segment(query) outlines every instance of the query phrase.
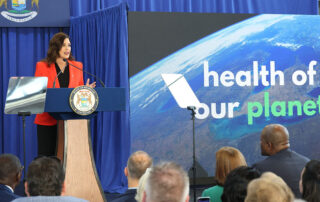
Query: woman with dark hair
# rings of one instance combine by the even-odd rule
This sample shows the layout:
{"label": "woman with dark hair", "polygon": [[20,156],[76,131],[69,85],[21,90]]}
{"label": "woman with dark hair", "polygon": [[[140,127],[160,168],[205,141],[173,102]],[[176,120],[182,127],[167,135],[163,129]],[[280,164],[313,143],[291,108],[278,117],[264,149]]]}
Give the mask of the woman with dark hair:
{"label": "woman with dark hair", "polygon": [[[79,86],[84,85],[83,76],[83,72],[77,68],[69,67],[69,63],[82,69],[82,63],[75,61],[71,53],[71,44],[69,38],[69,36],[61,32],[54,35],[50,40],[46,58],[36,64],[35,77],[48,77],[48,81],[47,88],[74,88]],[[37,114],[34,123],[37,124],[38,148],[38,156],[52,156],[56,155],[57,131],[57,121],[51,116],[46,112],[41,114]],[[95,82],[89,85],[89,78],[86,84],[91,87],[95,87]]]}
{"label": "woman with dark hair", "polygon": [[320,161],[318,160],[312,160],[307,163],[305,167],[301,173],[300,184],[300,191],[302,194],[302,198],[308,202],[319,202],[320,200]]}
{"label": "woman with dark hair", "polygon": [[259,171],[254,168],[246,166],[240,166],[229,173],[226,179],[222,196],[221,195],[222,202],[244,202],[245,198],[247,194],[247,187],[250,181],[254,179],[258,178],[262,175]]}

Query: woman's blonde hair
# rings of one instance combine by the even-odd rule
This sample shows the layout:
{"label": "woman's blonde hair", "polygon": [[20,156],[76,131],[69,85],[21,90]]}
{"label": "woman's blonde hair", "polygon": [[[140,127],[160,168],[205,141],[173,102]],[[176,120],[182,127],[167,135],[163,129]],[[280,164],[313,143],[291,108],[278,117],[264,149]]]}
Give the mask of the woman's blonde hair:
{"label": "woman's blonde hair", "polygon": [[216,153],[216,166],[215,177],[218,182],[218,184],[223,185],[228,174],[234,169],[240,166],[247,166],[246,160],[245,159],[243,155],[238,149],[231,147],[221,147]]}
{"label": "woman's blonde hair", "polygon": [[294,200],[294,196],[291,190],[288,186],[283,180],[283,179],[273,173],[269,172],[265,172],[260,178],[254,180],[249,183],[247,191],[247,195],[245,199],[245,202],[272,202],[276,201],[281,202],[293,202]]}
{"label": "woman's blonde hair", "polygon": [[152,168],[147,168],[145,172],[139,180],[139,185],[137,189],[137,194],[136,192],[135,200],[138,202],[142,202],[144,190],[145,190],[145,185],[150,173],[151,169]]}

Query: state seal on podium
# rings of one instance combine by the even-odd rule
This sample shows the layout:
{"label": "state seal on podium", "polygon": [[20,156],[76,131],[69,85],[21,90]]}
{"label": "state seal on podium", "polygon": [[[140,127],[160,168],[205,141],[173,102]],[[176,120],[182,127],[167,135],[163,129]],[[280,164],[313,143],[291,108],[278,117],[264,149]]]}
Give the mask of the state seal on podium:
{"label": "state seal on podium", "polygon": [[72,109],[76,114],[84,116],[92,114],[97,108],[99,102],[99,98],[97,93],[93,88],[86,86],[80,86],[71,91],[69,99],[70,106]]}

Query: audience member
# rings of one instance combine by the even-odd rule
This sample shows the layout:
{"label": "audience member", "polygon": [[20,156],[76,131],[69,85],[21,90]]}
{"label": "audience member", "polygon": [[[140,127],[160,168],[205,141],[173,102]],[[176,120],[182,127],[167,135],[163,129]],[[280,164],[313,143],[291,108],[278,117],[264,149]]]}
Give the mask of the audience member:
{"label": "audience member", "polygon": [[306,164],[309,160],[309,159],[289,149],[290,148],[289,137],[289,133],[287,129],[283,126],[279,124],[272,124],[266,126],[262,131],[260,139],[261,149],[261,154],[265,156],[270,156],[264,160],[257,163],[252,166],[262,172],[269,171],[274,173],[282,178],[288,185],[292,190],[296,197],[299,198],[301,195],[299,191],[299,178],[301,171]]}
{"label": "audience member", "polygon": [[136,201],[138,202],[142,202],[144,192],[145,188],[145,185],[150,173],[151,169],[152,168],[148,168],[141,178],[140,177],[139,184],[139,185],[137,189],[137,193],[135,197]]}
{"label": "audience member", "polygon": [[294,196],[291,190],[283,180],[278,176],[273,173],[269,172],[265,172],[260,178],[252,180],[249,184],[247,190],[247,195],[244,202],[293,202],[294,200]]}
{"label": "audience member", "polygon": [[9,154],[1,154],[0,157],[0,196],[1,202],[8,202],[13,200],[19,197],[19,196],[14,194],[14,190],[17,185],[19,184],[21,177],[21,172],[23,168],[21,165],[20,161],[15,155]]}
{"label": "audience member", "polygon": [[139,180],[144,173],[145,173],[146,169],[152,166],[152,159],[146,152],[142,151],[136,151],[130,156],[128,160],[127,165],[124,170],[124,173],[127,178],[128,182],[128,189],[124,194],[120,194],[115,200],[112,201],[116,202],[135,202],[135,196],[137,192],[137,188],[139,184]]}
{"label": "audience member", "polygon": [[186,173],[180,166],[176,164],[171,162],[166,162],[168,163],[163,163],[156,166],[151,169],[149,176],[146,183],[145,188],[143,199],[143,202],[185,202],[189,201],[189,179]]}
{"label": "audience member", "polygon": [[302,198],[308,202],[319,202],[320,200],[320,161],[316,160],[312,160],[307,163],[305,167],[301,173],[300,186],[300,190],[302,194]]}
{"label": "audience member", "polygon": [[216,153],[216,164],[215,177],[217,181],[218,185],[209,188],[204,190],[202,194],[203,197],[210,197],[210,200],[216,202],[221,202],[221,196],[223,192],[223,186],[225,182],[225,180],[228,174],[234,169],[240,166],[247,166],[246,161],[243,155],[238,149],[231,147],[221,147]]}
{"label": "audience member", "polygon": [[60,196],[65,194],[65,187],[64,183],[65,175],[63,168],[59,160],[55,158],[49,157],[41,157],[32,161],[28,167],[25,185],[25,191],[28,197],[19,198],[13,201],[15,202],[34,201],[61,201],[80,202],[84,202],[85,200],[69,196]]}
{"label": "audience member", "polygon": [[247,194],[247,187],[250,181],[252,180],[260,177],[261,173],[252,167],[242,166],[235,169],[229,173],[226,179],[224,186],[223,193],[221,197],[222,201],[225,202],[244,202],[245,198]]}

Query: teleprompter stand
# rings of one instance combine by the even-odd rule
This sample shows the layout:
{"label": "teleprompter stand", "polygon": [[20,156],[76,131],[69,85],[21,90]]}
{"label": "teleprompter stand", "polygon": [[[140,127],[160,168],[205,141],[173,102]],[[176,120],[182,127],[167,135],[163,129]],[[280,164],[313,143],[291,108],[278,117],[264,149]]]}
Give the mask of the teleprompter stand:
{"label": "teleprompter stand", "polygon": [[193,191],[194,195],[194,201],[196,201],[196,162],[195,147],[196,149],[195,140],[195,114],[196,114],[195,110],[196,108],[192,106],[188,106],[187,109],[191,111],[191,118],[193,125],[192,129],[193,131],[193,156],[192,160],[193,158],[192,167],[193,179],[194,193]]}
{"label": "teleprompter stand", "polygon": [[[26,150],[25,135],[26,137],[25,133],[26,123],[25,124],[26,116],[30,116],[31,114],[31,112],[18,112],[18,116],[22,117],[23,127],[23,156],[24,154],[23,162],[25,167],[26,165]],[[25,174],[26,169],[24,169],[24,177],[26,177],[26,172]]]}
{"label": "teleprompter stand", "polygon": [[195,123],[196,107],[201,105],[198,99],[183,75],[181,74],[162,74],[161,76],[169,89],[172,95],[175,99],[180,108],[186,108],[191,111],[192,120],[193,124],[193,157],[192,156],[193,161],[191,171],[192,169],[193,177],[193,184],[194,198],[194,202],[196,202],[196,156],[195,151],[196,147],[195,142]]}
{"label": "teleprompter stand", "polygon": [[[26,117],[32,114],[36,114],[44,112],[44,108],[46,95],[47,83],[47,77],[11,77],[9,81],[6,100],[5,109],[5,114],[16,114],[20,117],[22,117],[23,129],[23,161],[25,167],[26,165],[26,134],[25,130],[26,126]],[[24,178],[26,176],[25,169],[24,170]]]}

